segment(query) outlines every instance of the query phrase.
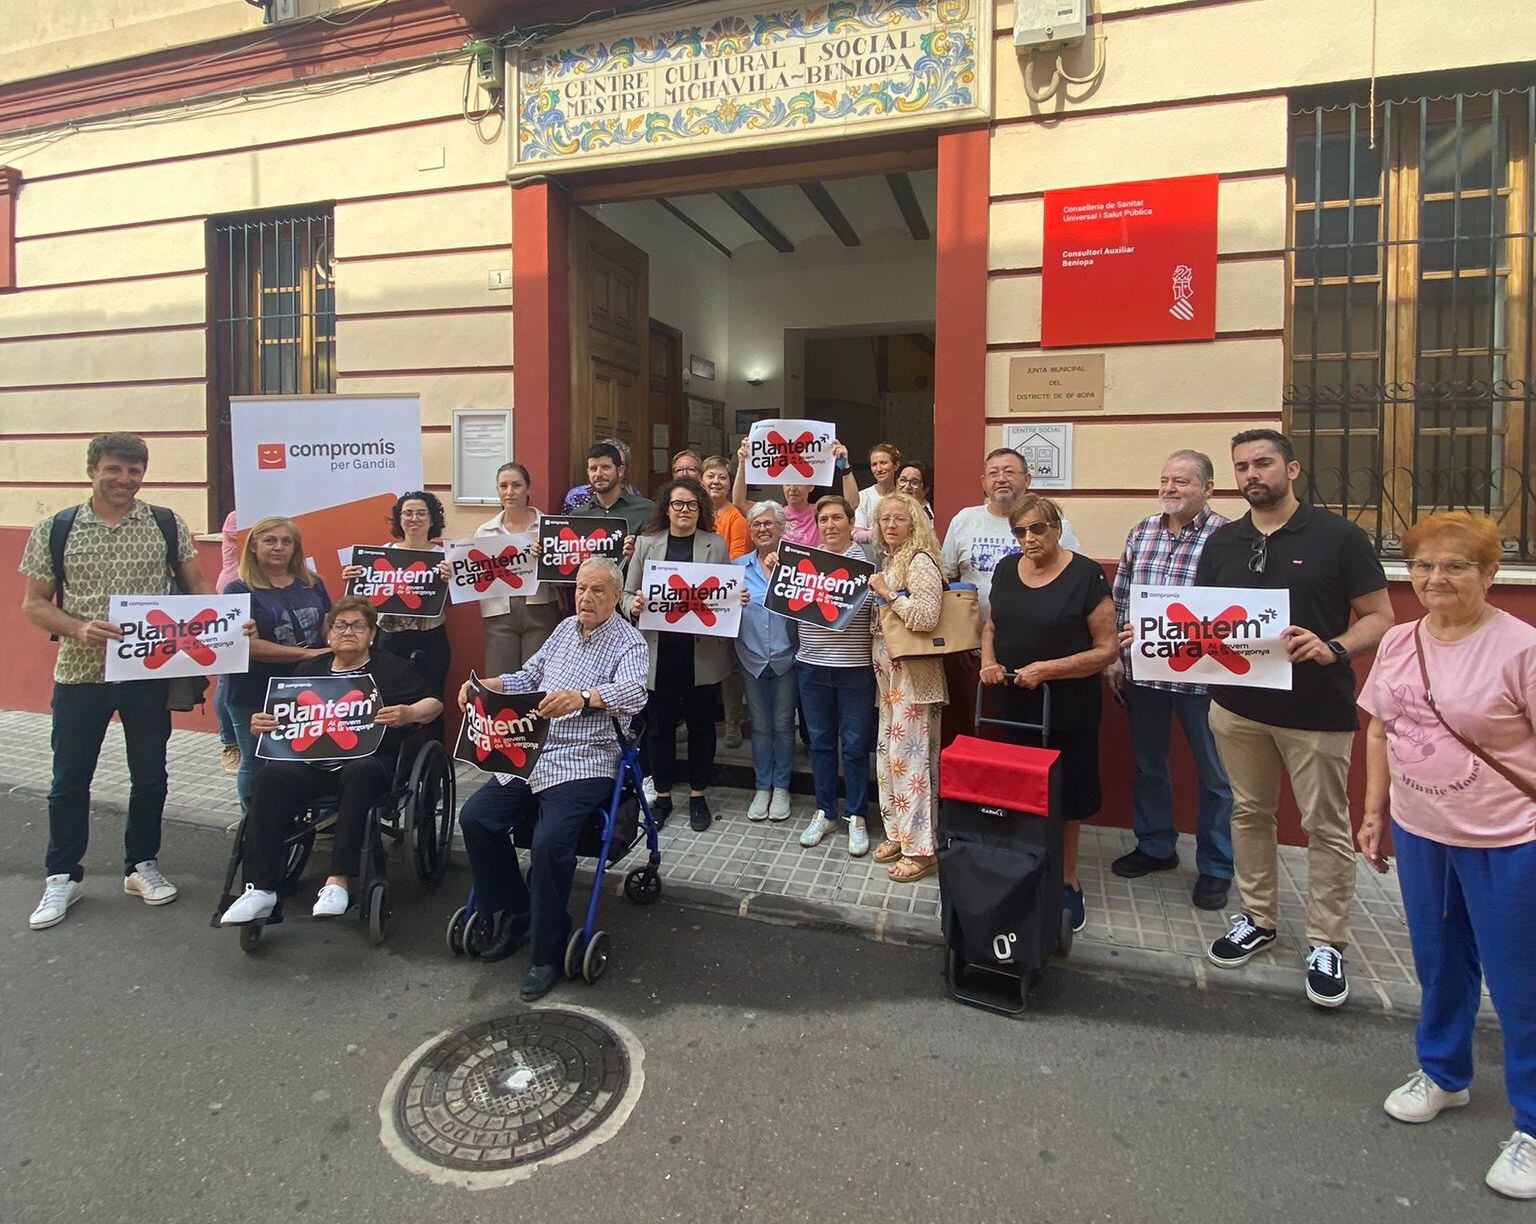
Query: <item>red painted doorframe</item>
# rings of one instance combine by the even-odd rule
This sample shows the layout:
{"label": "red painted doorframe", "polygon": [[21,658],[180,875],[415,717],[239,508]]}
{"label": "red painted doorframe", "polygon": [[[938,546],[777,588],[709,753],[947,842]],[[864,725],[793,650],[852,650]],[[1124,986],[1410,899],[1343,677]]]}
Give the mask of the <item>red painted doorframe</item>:
{"label": "red painted doorframe", "polygon": [[[989,189],[989,134],[986,127],[938,135],[935,296],[935,412],[930,454],[934,457],[936,509],[942,522],[976,499],[984,435],[985,340]],[[572,205],[566,191],[552,180],[540,179],[513,186],[514,452],[533,477],[536,503],[555,510],[570,470],[569,211]],[[838,155],[829,149],[828,162],[835,167]],[[636,174],[655,173],[642,165]]]}

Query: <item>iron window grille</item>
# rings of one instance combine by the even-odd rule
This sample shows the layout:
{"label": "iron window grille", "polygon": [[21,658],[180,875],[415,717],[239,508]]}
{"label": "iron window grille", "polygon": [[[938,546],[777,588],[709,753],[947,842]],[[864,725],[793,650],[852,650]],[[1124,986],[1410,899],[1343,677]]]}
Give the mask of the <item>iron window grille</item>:
{"label": "iron window grille", "polygon": [[1372,533],[1383,556],[1399,555],[1402,532],[1420,516],[1449,508],[1485,512],[1499,521],[1508,560],[1536,561],[1536,490],[1532,482],[1533,342],[1532,320],[1535,86],[1388,101],[1375,109],[1359,103],[1307,108],[1293,113],[1289,184],[1286,424],[1303,465],[1303,495],[1348,516]]}

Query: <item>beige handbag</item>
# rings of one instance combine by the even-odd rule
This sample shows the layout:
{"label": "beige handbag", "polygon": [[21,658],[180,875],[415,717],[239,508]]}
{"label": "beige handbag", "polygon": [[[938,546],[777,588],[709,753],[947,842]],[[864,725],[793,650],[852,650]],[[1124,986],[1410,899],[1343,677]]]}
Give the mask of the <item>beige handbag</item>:
{"label": "beige handbag", "polygon": [[932,657],[978,650],[981,642],[981,626],[978,595],[975,587],[969,584],[954,584],[943,590],[939,622],[930,632],[918,633],[910,630],[888,602],[879,608],[881,631],[890,657],[897,660]]}

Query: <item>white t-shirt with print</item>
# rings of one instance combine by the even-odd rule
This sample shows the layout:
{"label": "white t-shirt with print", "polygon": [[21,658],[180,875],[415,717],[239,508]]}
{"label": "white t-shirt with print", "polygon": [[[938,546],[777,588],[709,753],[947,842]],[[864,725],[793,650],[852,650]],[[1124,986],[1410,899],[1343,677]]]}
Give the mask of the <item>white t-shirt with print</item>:
{"label": "white t-shirt with print", "polygon": [[[1021,552],[1019,545],[1012,535],[1007,517],[993,515],[984,504],[963,509],[955,515],[945,536],[941,554],[947,580],[971,583],[977,587],[980,608],[983,618],[987,614],[993,572],[1001,558]],[[1081,548],[1070,523],[1063,517],[1061,547],[1080,553]]]}

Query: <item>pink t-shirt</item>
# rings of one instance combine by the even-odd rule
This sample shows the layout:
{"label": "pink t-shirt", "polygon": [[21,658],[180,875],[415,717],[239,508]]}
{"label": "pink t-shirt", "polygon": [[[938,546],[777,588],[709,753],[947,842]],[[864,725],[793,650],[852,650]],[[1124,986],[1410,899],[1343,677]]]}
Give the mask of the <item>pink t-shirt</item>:
{"label": "pink t-shirt", "polygon": [[[1536,841],[1536,803],[1450,736],[1427,705],[1414,644],[1413,623],[1395,625],[1384,637],[1357,704],[1384,723],[1387,738],[1391,817],[1412,833],[1451,846],[1494,848]],[[1536,629],[1500,609],[1472,634],[1456,642],[1442,642],[1421,630],[1431,688],[1440,713],[1457,732],[1486,750],[1516,775],[1536,782]]]}
{"label": "pink t-shirt", "polygon": [[784,509],[786,522],[783,538],[791,543],[811,547],[820,547],[821,543],[816,521],[816,512],[814,506],[808,505],[803,508],[790,507],[786,505]]}

